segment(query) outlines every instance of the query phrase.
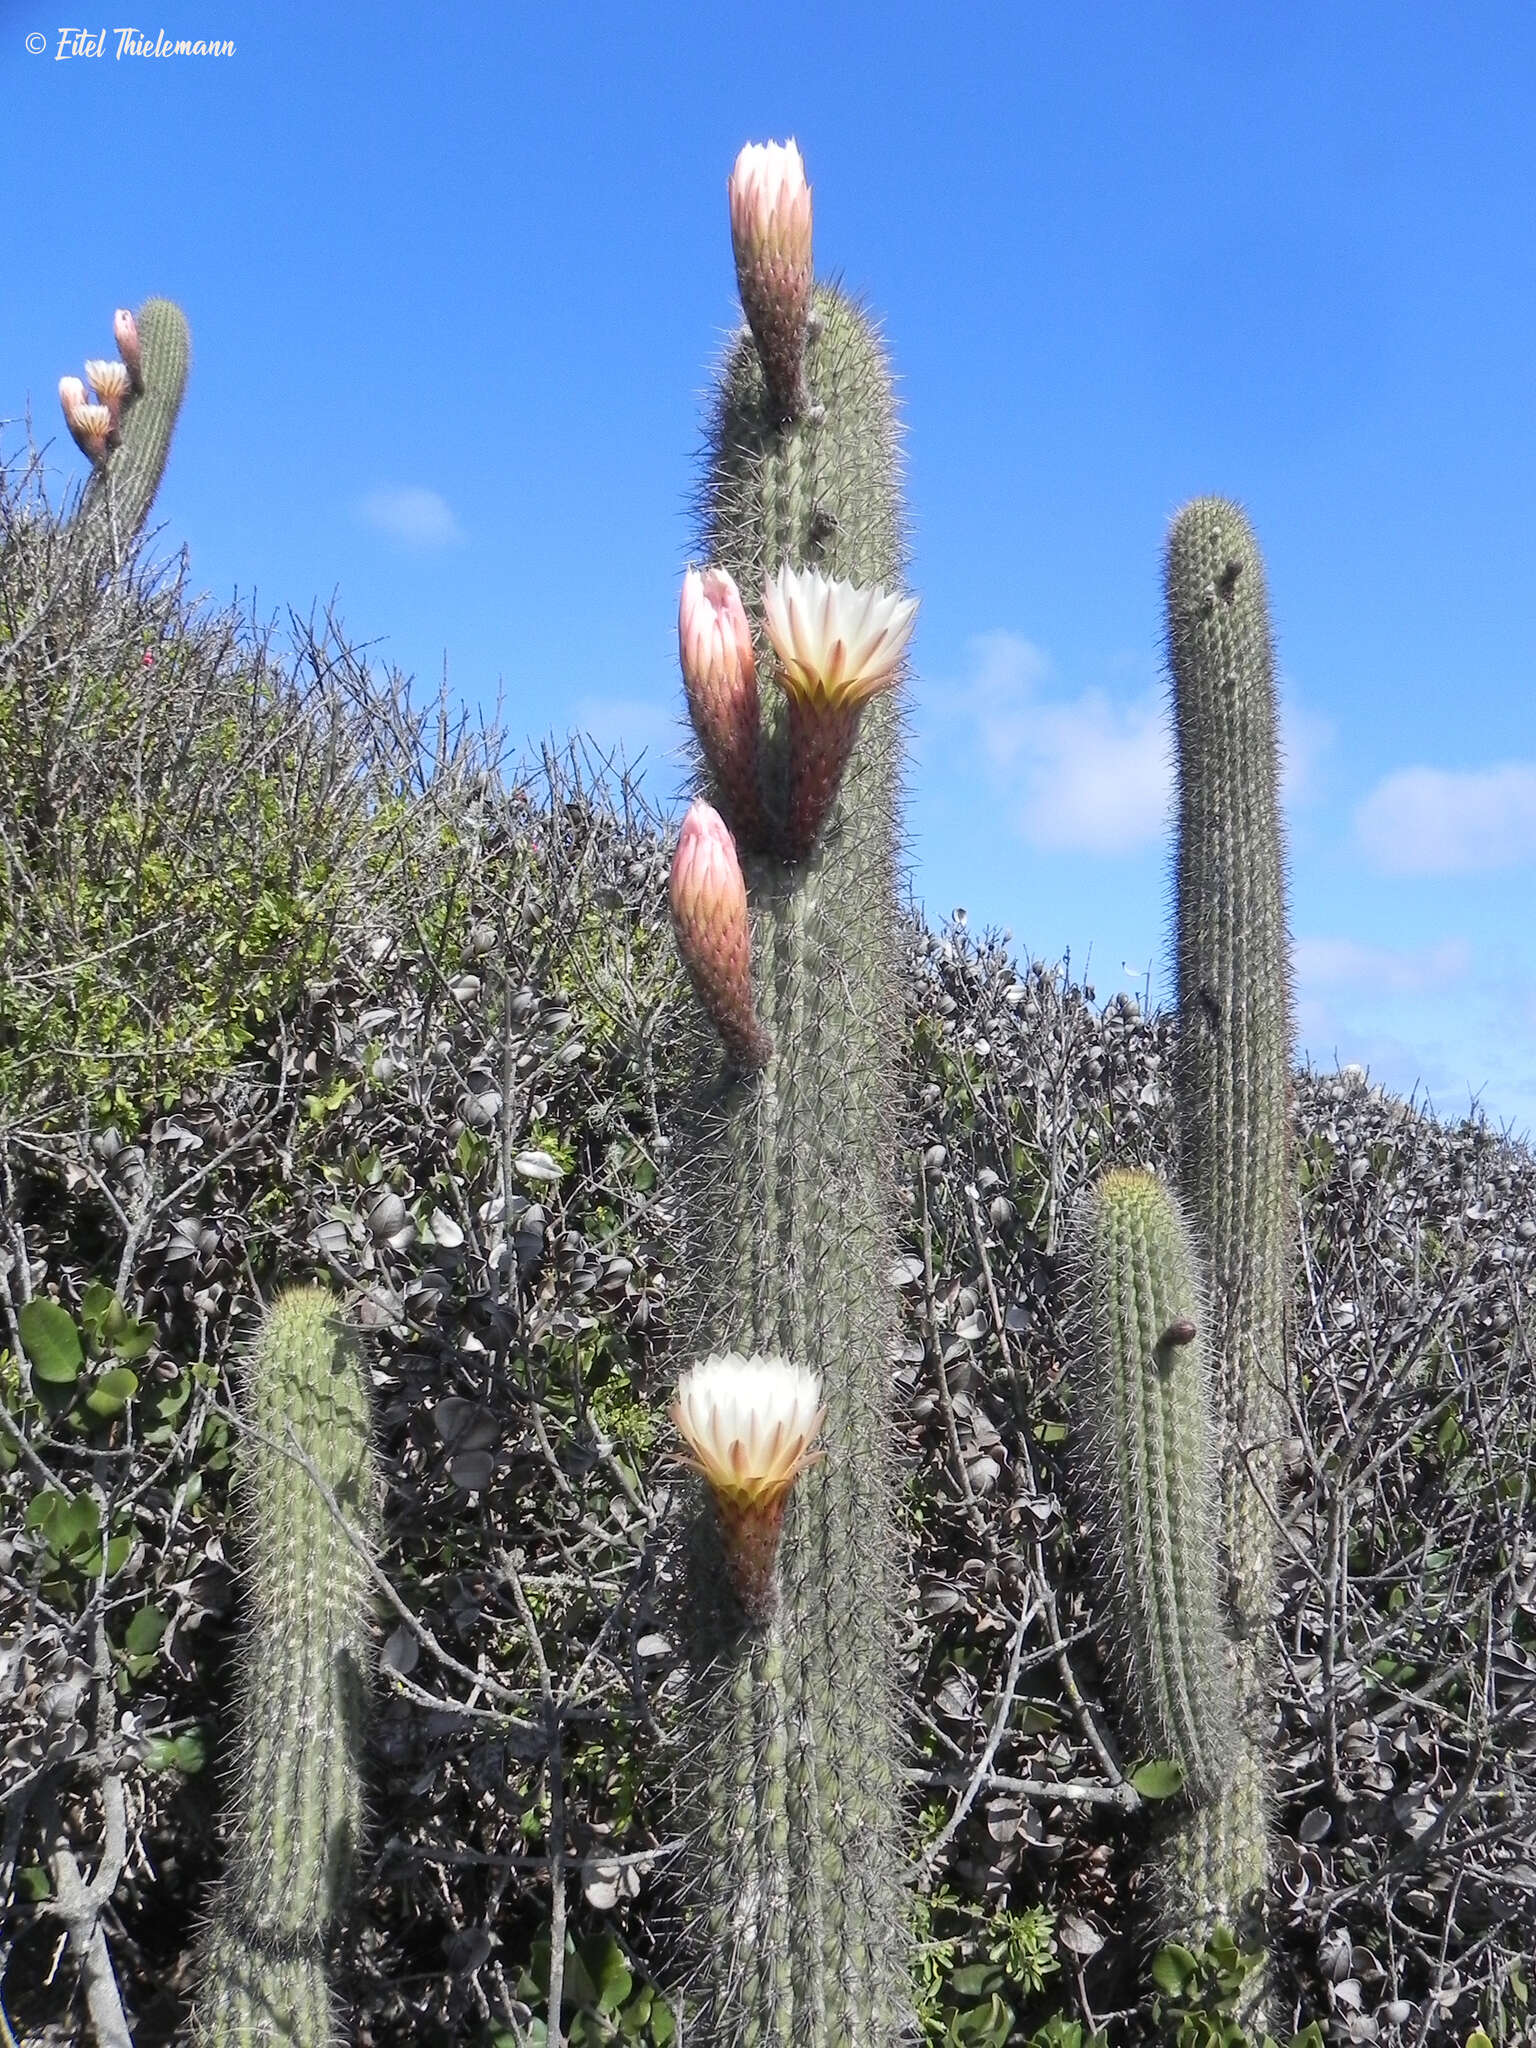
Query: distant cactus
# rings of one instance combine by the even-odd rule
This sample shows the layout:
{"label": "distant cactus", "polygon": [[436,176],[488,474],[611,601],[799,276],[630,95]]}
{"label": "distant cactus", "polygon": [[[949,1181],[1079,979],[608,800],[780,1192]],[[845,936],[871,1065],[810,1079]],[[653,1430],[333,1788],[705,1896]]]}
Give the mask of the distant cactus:
{"label": "distant cactus", "polygon": [[1114,1170],[1080,1199],[1066,1250],[1071,1292],[1070,1357],[1074,1383],[1074,1464],[1088,1496],[1109,1588],[1114,1648],[1132,1724],[1145,1755],[1178,1763],[1189,1800],[1200,1805],[1223,1792],[1233,1760],[1235,1730],[1214,1556],[1216,1512],[1209,1367],[1203,1330],[1205,1315],[1193,1243],[1177,1201],[1154,1173],[1141,1170]]}
{"label": "distant cactus", "polygon": [[1264,1650],[1275,1578],[1271,1518],[1286,1382],[1285,1306],[1291,1275],[1292,1214],[1289,1165],[1290,977],[1280,816],[1273,652],[1262,564],[1249,524],[1238,506],[1206,498],[1184,507],[1170,530],[1166,566],[1168,635],[1179,768],[1176,934],[1178,1034],[1176,1085],[1181,1193],[1208,1258],[1209,1319],[1220,1437],[1220,1529],[1242,1741],[1230,1799],[1192,1818],[1171,1847],[1162,1878],[1166,1907],[1189,1938],[1204,1938],[1222,1921],[1248,1946],[1262,1946],[1266,1863],[1262,1743],[1268,1700]]}
{"label": "distant cactus", "polygon": [[[890,696],[912,612],[895,598],[902,566],[891,378],[870,323],[838,292],[819,286],[799,327],[797,257],[782,320],[762,298],[776,274],[737,236],[738,272],[757,341],[741,335],[724,369],[707,481],[703,558],[735,579],[764,673],[754,772],[735,719],[747,685],[705,697],[706,672],[689,696],[710,706],[701,728],[723,813],[740,846],[750,909],[757,1071],[730,1065],[703,1113],[689,1180],[698,1353],[773,1354],[820,1382],[824,1457],[789,1494],[773,1589],[745,1600],[715,1512],[704,1504],[693,1537],[687,1598],[695,1677],[693,1925],[697,1963],[690,2041],[883,2048],[907,2037],[911,1991],[903,1863],[896,1646],[904,1563],[888,1402],[895,1302],[885,1277],[892,1246],[896,1061],[902,1026],[894,937],[900,719]],[[815,603],[863,624],[878,605],[882,636],[860,679],[827,670],[820,695],[771,645],[764,587],[781,568],[823,571]],[[793,221],[809,262],[809,201],[757,189],[751,205],[733,205],[733,223]],[[783,152],[754,175],[799,173]]]}
{"label": "distant cactus", "polygon": [[235,1793],[228,1865],[198,1957],[194,2036],[200,2048],[241,2048],[259,2041],[277,2048],[327,2048],[336,2040],[325,1985],[324,1948],[346,1896],[363,1815],[361,1764],[371,1653],[372,1584],[367,1565],[294,1451],[308,1459],[365,1545],[377,1541],[376,1480],[370,1448],[367,1393],[354,1341],[338,1326],[336,1300],[321,1287],[292,1287],[269,1308],[253,1352],[241,1406],[250,1432],[242,1441],[239,1482],[249,1607],[241,1645],[237,1745],[230,1776]]}
{"label": "distant cactus", "polygon": [[180,307],[166,299],[149,299],[135,316],[120,312],[114,326],[127,377],[127,390],[114,391],[108,381],[119,365],[95,362],[88,367],[103,405],[86,411],[110,414],[108,438],[98,445],[78,429],[80,411],[63,392],[66,420],[95,465],[71,529],[92,569],[118,568],[146,520],[162,478],[190,364],[190,333]]}

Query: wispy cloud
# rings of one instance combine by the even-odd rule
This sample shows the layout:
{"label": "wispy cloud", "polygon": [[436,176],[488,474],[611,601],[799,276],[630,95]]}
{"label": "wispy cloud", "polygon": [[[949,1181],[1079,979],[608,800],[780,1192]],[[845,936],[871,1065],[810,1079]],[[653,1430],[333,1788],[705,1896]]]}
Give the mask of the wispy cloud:
{"label": "wispy cloud", "polygon": [[601,752],[634,763],[644,754],[647,768],[657,773],[663,782],[680,776],[684,758],[686,735],[677,704],[644,698],[588,695],[577,700],[570,715],[573,729],[587,736]]}
{"label": "wispy cloud", "polygon": [[[962,719],[973,728],[976,751],[994,788],[1008,793],[1010,815],[1022,839],[1041,850],[1120,855],[1168,840],[1175,806],[1175,758],[1167,690],[1162,684],[1124,697],[1095,686],[1073,693],[1060,689],[1050,657],[1037,644],[1010,632],[993,630],[970,640],[971,678],[935,707],[946,720]],[[1317,795],[1320,765],[1335,735],[1331,721],[1297,704],[1289,691],[1281,697],[1283,799],[1288,805],[1309,802]]]}
{"label": "wispy cloud", "polygon": [[970,643],[976,667],[958,702],[974,722],[979,754],[994,785],[1010,791],[1010,811],[1020,836],[1037,848],[1115,854],[1139,848],[1164,833],[1171,800],[1172,767],[1165,712],[1155,691],[1122,703],[1096,687],[1071,696],[1051,692],[1052,665],[1041,649],[1016,634],[999,631],[978,636]]}
{"label": "wispy cloud", "polygon": [[1347,938],[1299,938],[1294,945],[1295,971],[1303,996],[1323,988],[1395,995],[1420,994],[1448,987],[1467,978],[1472,966],[1471,948],[1464,939],[1450,939],[1423,949],[1397,949],[1361,943]]}
{"label": "wispy cloud", "polygon": [[357,502],[356,515],[365,523],[411,550],[426,551],[459,545],[465,538],[449,505],[439,492],[422,487],[390,485],[373,490]]}
{"label": "wispy cloud", "polygon": [[1323,795],[1324,765],[1337,733],[1334,721],[1299,701],[1289,680],[1282,677],[1280,691],[1281,803],[1288,808],[1314,803]]}
{"label": "wispy cloud", "polygon": [[1445,875],[1487,872],[1536,860],[1536,763],[1508,762],[1483,770],[1450,771],[1417,766],[1388,775],[1358,806],[1353,822],[1357,843],[1379,872],[1391,875]]}

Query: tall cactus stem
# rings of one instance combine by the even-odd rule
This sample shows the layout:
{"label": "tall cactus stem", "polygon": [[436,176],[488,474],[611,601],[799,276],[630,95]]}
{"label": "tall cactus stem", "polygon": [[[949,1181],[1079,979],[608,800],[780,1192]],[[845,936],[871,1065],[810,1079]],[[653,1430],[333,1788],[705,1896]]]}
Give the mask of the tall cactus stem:
{"label": "tall cactus stem", "polygon": [[[821,1380],[825,1461],[803,1475],[788,1501],[779,1559],[779,1607],[766,1625],[749,1626],[732,1590],[713,1520],[702,1513],[690,1537],[687,1608],[693,1680],[691,1905],[696,1957],[689,2038],[719,2048],[885,2048],[910,2036],[909,1930],[903,1871],[896,1650],[904,1560],[888,1394],[896,1307],[885,1277],[893,1244],[895,1057],[901,1033],[894,924],[900,713],[889,694],[868,705],[838,797],[804,860],[746,859],[756,1006],[774,1051],[759,1075],[728,1074],[702,1106],[689,1192],[698,1351],[774,1352]],[[739,336],[724,369],[707,480],[702,556],[733,574],[753,625],[759,664],[774,659],[764,626],[763,582],[785,563],[895,592],[902,572],[895,428],[889,371],[869,321],[838,291],[819,286],[804,351],[810,405],[790,424],[749,336]],[[783,692],[764,692],[759,758],[774,844],[783,845],[793,780],[791,727]]]}
{"label": "tall cactus stem", "polygon": [[129,366],[134,386],[122,401],[111,451],[94,469],[71,527],[92,567],[117,570],[146,520],[162,479],[190,365],[190,333],[183,311],[171,301],[154,297],[143,304],[132,323],[137,336]]}
{"label": "tall cactus stem", "polygon": [[1068,1242],[1075,1414],[1074,1457],[1109,1577],[1113,1648],[1135,1734],[1145,1754],[1178,1763],[1186,1796],[1196,1805],[1220,1796],[1231,1769],[1236,1735],[1213,1553],[1216,1513],[1209,1374],[1195,1249],[1177,1200],[1156,1174],[1139,1169],[1111,1171],[1079,1201]]}
{"label": "tall cactus stem", "polygon": [[303,1286],[288,1288],[266,1312],[242,1393],[244,1421],[237,1495],[245,1546],[247,1604],[238,1675],[238,1722],[228,1863],[198,1955],[193,2034],[199,2048],[240,2048],[260,2040],[274,2048],[331,2048],[336,2041],[323,1969],[326,1945],[346,1899],[363,1816],[362,1761],[373,1599],[369,1566],[306,1466],[312,1466],[365,1549],[378,1543],[376,1474],[370,1446],[368,1398],[356,1343],[337,1322],[337,1303],[327,1289]]}
{"label": "tall cactus stem", "polygon": [[[1173,521],[1166,556],[1167,629],[1178,759],[1179,814],[1176,896],[1178,1048],[1175,1072],[1181,1192],[1209,1261],[1209,1313],[1220,1441],[1220,1528],[1241,1740],[1232,1798],[1191,1818],[1167,1851],[1162,1887],[1168,1909],[1189,1936],[1205,1937],[1219,1921],[1262,1950],[1266,1875],[1263,1744],[1268,1692],[1265,1648],[1274,1588],[1273,1503],[1286,1388],[1286,1307],[1292,1259],[1289,1122],[1291,998],[1279,789],[1274,657],[1262,561],[1246,515],[1227,500],[1203,499],[1186,506]],[[1251,2011],[1262,2010],[1263,1973],[1255,1980]]]}

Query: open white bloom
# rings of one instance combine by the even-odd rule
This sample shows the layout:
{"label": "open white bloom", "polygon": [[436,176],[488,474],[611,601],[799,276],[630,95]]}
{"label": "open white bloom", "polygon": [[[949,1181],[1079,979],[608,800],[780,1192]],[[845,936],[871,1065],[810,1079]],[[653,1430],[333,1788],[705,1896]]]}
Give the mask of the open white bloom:
{"label": "open white bloom", "polygon": [[716,1354],[683,1374],[670,1415],[691,1454],[686,1460],[706,1478],[723,1513],[779,1508],[800,1472],[824,1454],[811,1448],[825,1418],[818,1376],[777,1357]]}
{"label": "open white bloom", "polygon": [[132,379],[127,365],[122,361],[107,359],[87,360],[85,366],[86,376],[99,401],[107,406],[115,426],[122,405],[132,390]]}
{"label": "open white bloom", "polygon": [[107,406],[94,404],[88,400],[84,385],[78,377],[66,376],[59,380],[59,395],[67,426],[79,446],[94,461],[101,461],[106,454],[108,438],[112,425],[112,416]]}
{"label": "open white bloom", "polygon": [[789,694],[810,709],[852,710],[892,685],[912,630],[919,602],[810,570],[796,571],[786,563],[764,584],[763,599],[768,632],[779,661],[779,680]]}

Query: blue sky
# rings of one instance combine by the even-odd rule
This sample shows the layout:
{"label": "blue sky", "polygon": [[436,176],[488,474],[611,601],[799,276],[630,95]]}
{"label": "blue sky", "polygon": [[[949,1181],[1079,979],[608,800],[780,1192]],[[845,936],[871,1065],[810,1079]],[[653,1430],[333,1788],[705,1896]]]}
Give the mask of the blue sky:
{"label": "blue sky", "polygon": [[[10,247],[0,280],[0,418],[31,407],[65,480],[82,465],[57,421],[56,378],[110,348],[112,308],[161,292],[183,303],[194,331],[194,375],[158,510],[166,543],[189,546],[194,586],[275,613],[335,596],[352,636],[465,706],[502,706],[513,737],[584,727],[645,757],[659,796],[679,786],[675,611],[707,379],[736,317],[724,180],[742,141],[798,137],[815,190],[817,259],[883,315],[905,405],[917,628],[909,818],[915,892],[935,917],[960,904],[1037,956],[1086,960],[1101,997],[1124,985],[1167,999],[1168,783],[1158,574],[1167,519],[1188,496],[1221,491],[1248,506],[1266,556],[1281,660],[1300,1045],[1320,1065],[1358,1060],[1389,1087],[1526,1132],[1536,1125],[1536,734],[1536,267],[1532,260],[1536,14],[1528,5],[1092,5],[458,6],[337,11],[214,0],[95,23],[0,0],[0,186]],[[126,25],[235,42],[220,59],[116,57]],[[57,59],[63,22],[108,31],[103,57]]]}

